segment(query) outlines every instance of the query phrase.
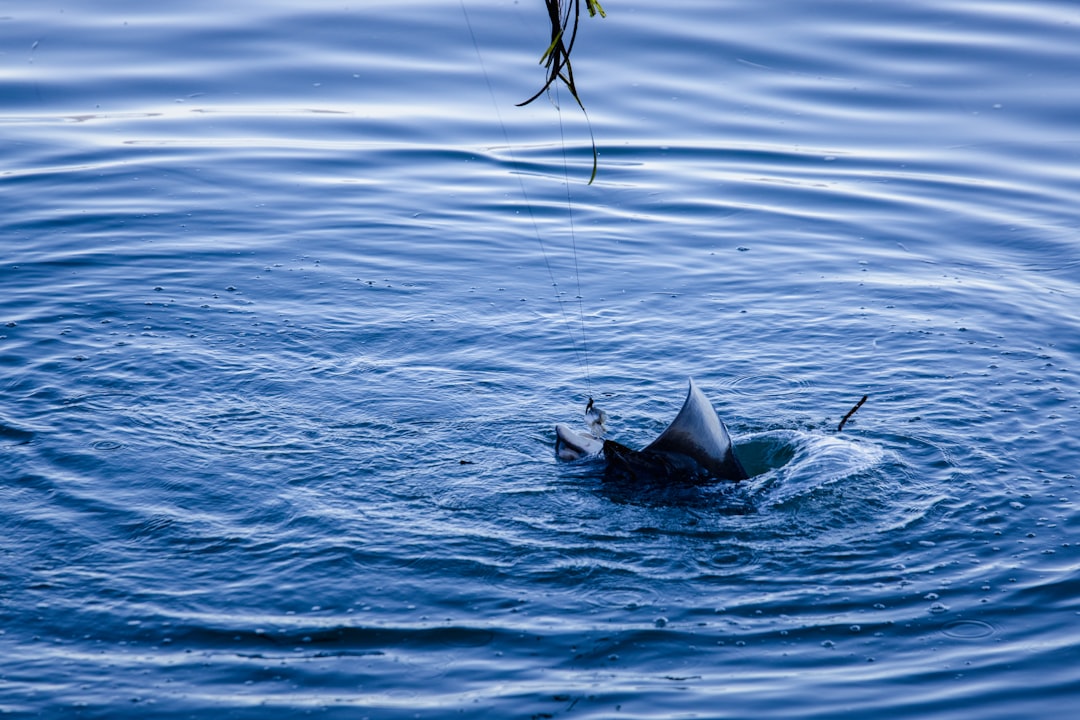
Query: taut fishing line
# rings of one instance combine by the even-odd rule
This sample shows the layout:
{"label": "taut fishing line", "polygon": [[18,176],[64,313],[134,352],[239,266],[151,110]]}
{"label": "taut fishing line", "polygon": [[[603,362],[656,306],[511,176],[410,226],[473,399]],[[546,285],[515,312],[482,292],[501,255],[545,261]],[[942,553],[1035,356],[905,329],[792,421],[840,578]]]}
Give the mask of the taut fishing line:
{"label": "taut fishing line", "polygon": [[[516,173],[520,189],[530,221],[554,290],[556,302],[560,310],[572,347],[585,377],[589,397],[589,407],[592,407],[591,374],[586,341],[583,305],[576,247],[576,238],[573,217],[566,152],[561,111],[558,102],[552,101],[559,115],[560,138],[562,145],[564,173],[566,185],[568,214],[575,279],[577,286],[577,297],[581,332],[581,348],[579,349],[563,299],[560,294],[554,271],[533,210],[521,173]],[[514,154],[506,126],[502,119],[492,84],[483,61],[479,45],[466,8],[464,0],[460,0],[461,8],[495,112],[506,146],[513,167],[517,167],[518,163]]]}
{"label": "taut fishing line", "polygon": [[[580,277],[576,247],[576,234],[572,204],[569,175],[565,136],[561,111],[561,105],[558,101],[558,85],[555,89],[556,97],[553,103],[556,109],[559,120],[560,137],[563,159],[564,178],[566,191],[568,224],[570,234],[576,289],[576,296],[578,307],[586,378],[590,396],[592,392],[586,333]],[[588,403],[592,403],[591,396]]]}

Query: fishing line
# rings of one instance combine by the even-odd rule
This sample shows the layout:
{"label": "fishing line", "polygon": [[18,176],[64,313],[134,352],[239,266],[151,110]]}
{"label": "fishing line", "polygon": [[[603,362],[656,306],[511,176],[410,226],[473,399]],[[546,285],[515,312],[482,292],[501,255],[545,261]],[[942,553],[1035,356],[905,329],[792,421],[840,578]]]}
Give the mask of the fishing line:
{"label": "fishing line", "polygon": [[[553,268],[520,171],[516,173],[520,189],[528,215],[553,287],[556,301],[562,315],[564,324],[580,368],[585,376],[588,393],[592,395],[590,366],[588,361],[583,306],[577,258],[576,243],[570,199],[570,191],[565,142],[563,132],[562,119],[558,104],[555,104],[559,119],[566,183],[568,209],[575,278],[577,283],[577,296],[582,335],[581,349],[579,349],[564,302],[560,294]],[[485,82],[489,92],[512,166],[517,168],[518,162],[513,151],[506,126],[501,116],[491,80],[486,69],[479,46],[464,0],[460,0],[460,4]]]}
{"label": "fishing line", "polygon": [[[576,247],[576,233],[572,205],[566,145],[558,86],[556,84],[554,105],[556,110],[559,122],[560,137],[563,159],[564,178],[566,191],[568,224],[570,235],[574,268],[574,276],[577,290],[576,297],[578,305],[585,370],[589,394],[592,395],[590,372],[583,304],[583,299]],[[593,402],[590,396],[590,404]]]}

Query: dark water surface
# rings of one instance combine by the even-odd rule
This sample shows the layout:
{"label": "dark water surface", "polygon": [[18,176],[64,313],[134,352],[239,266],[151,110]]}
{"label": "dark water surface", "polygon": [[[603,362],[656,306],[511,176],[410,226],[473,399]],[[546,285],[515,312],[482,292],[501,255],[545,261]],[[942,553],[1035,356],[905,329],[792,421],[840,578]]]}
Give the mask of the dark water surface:
{"label": "dark water surface", "polygon": [[[738,3],[608,1],[608,19],[583,20],[574,69],[600,153],[600,176],[589,187],[590,131],[567,95],[515,109],[543,80],[536,60],[547,44],[541,2],[474,3],[435,2],[11,3],[0,14],[0,125],[4,138],[0,201],[0,711],[39,717],[425,717],[1068,718],[1080,696],[1080,451],[1080,9],[1074,2]],[[642,492],[604,485],[595,463],[559,464],[552,455],[555,422],[577,423],[590,393],[611,413],[612,436],[636,447],[650,441],[677,412],[692,375],[727,421],[753,478],[744,484]],[[839,434],[835,425],[864,393],[870,398]]]}

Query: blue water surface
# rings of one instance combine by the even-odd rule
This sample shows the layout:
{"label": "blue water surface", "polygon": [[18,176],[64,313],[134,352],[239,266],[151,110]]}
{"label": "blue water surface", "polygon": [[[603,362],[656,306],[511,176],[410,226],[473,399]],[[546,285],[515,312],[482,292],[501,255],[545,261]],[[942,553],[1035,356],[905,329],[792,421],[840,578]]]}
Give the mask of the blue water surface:
{"label": "blue water surface", "polygon": [[[1080,7],[1064,0],[774,3],[608,0],[606,19],[583,17],[572,60],[587,119],[564,88],[516,108],[542,85],[549,30],[541,1],[167,2],[37,2],[6,5],[0,17],[0,204],[0,711],[25,717],[658,718],[1067,718],[1080,697],[1080,515],[1077,490],[1080,426]],[[561,463],[553,456],[554,423],[579,424],[590,395],[610,413],[610,436],[636,448],[650,442],[678,412],[691,376],[715,404],[753,477],[745,483],[641,489],[604,483],[598,462]],[[838,422],[864,394],[868,399],[839,432]],[[600,172],[588,185],[595,137]]]}

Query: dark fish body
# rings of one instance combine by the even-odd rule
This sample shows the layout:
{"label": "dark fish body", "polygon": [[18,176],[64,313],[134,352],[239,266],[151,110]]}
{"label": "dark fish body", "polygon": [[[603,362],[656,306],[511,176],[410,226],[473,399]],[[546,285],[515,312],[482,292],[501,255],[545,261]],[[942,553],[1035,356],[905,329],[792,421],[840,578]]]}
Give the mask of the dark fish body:
{"label": "dark fish body", "polygon": [[681,410],[669,426],[648,447],[638,451],[611,440],[603,440],[589,433],[576,433],[563,424],[556,426],[556,451],[560,459],[569,460],[602,453],[606,461],[605,480],[640,483],[697,482],[712,480],[737,481],[747,479],[748,475],[736,455],[727,429],[708,400],[690,378],[688,394]]}

